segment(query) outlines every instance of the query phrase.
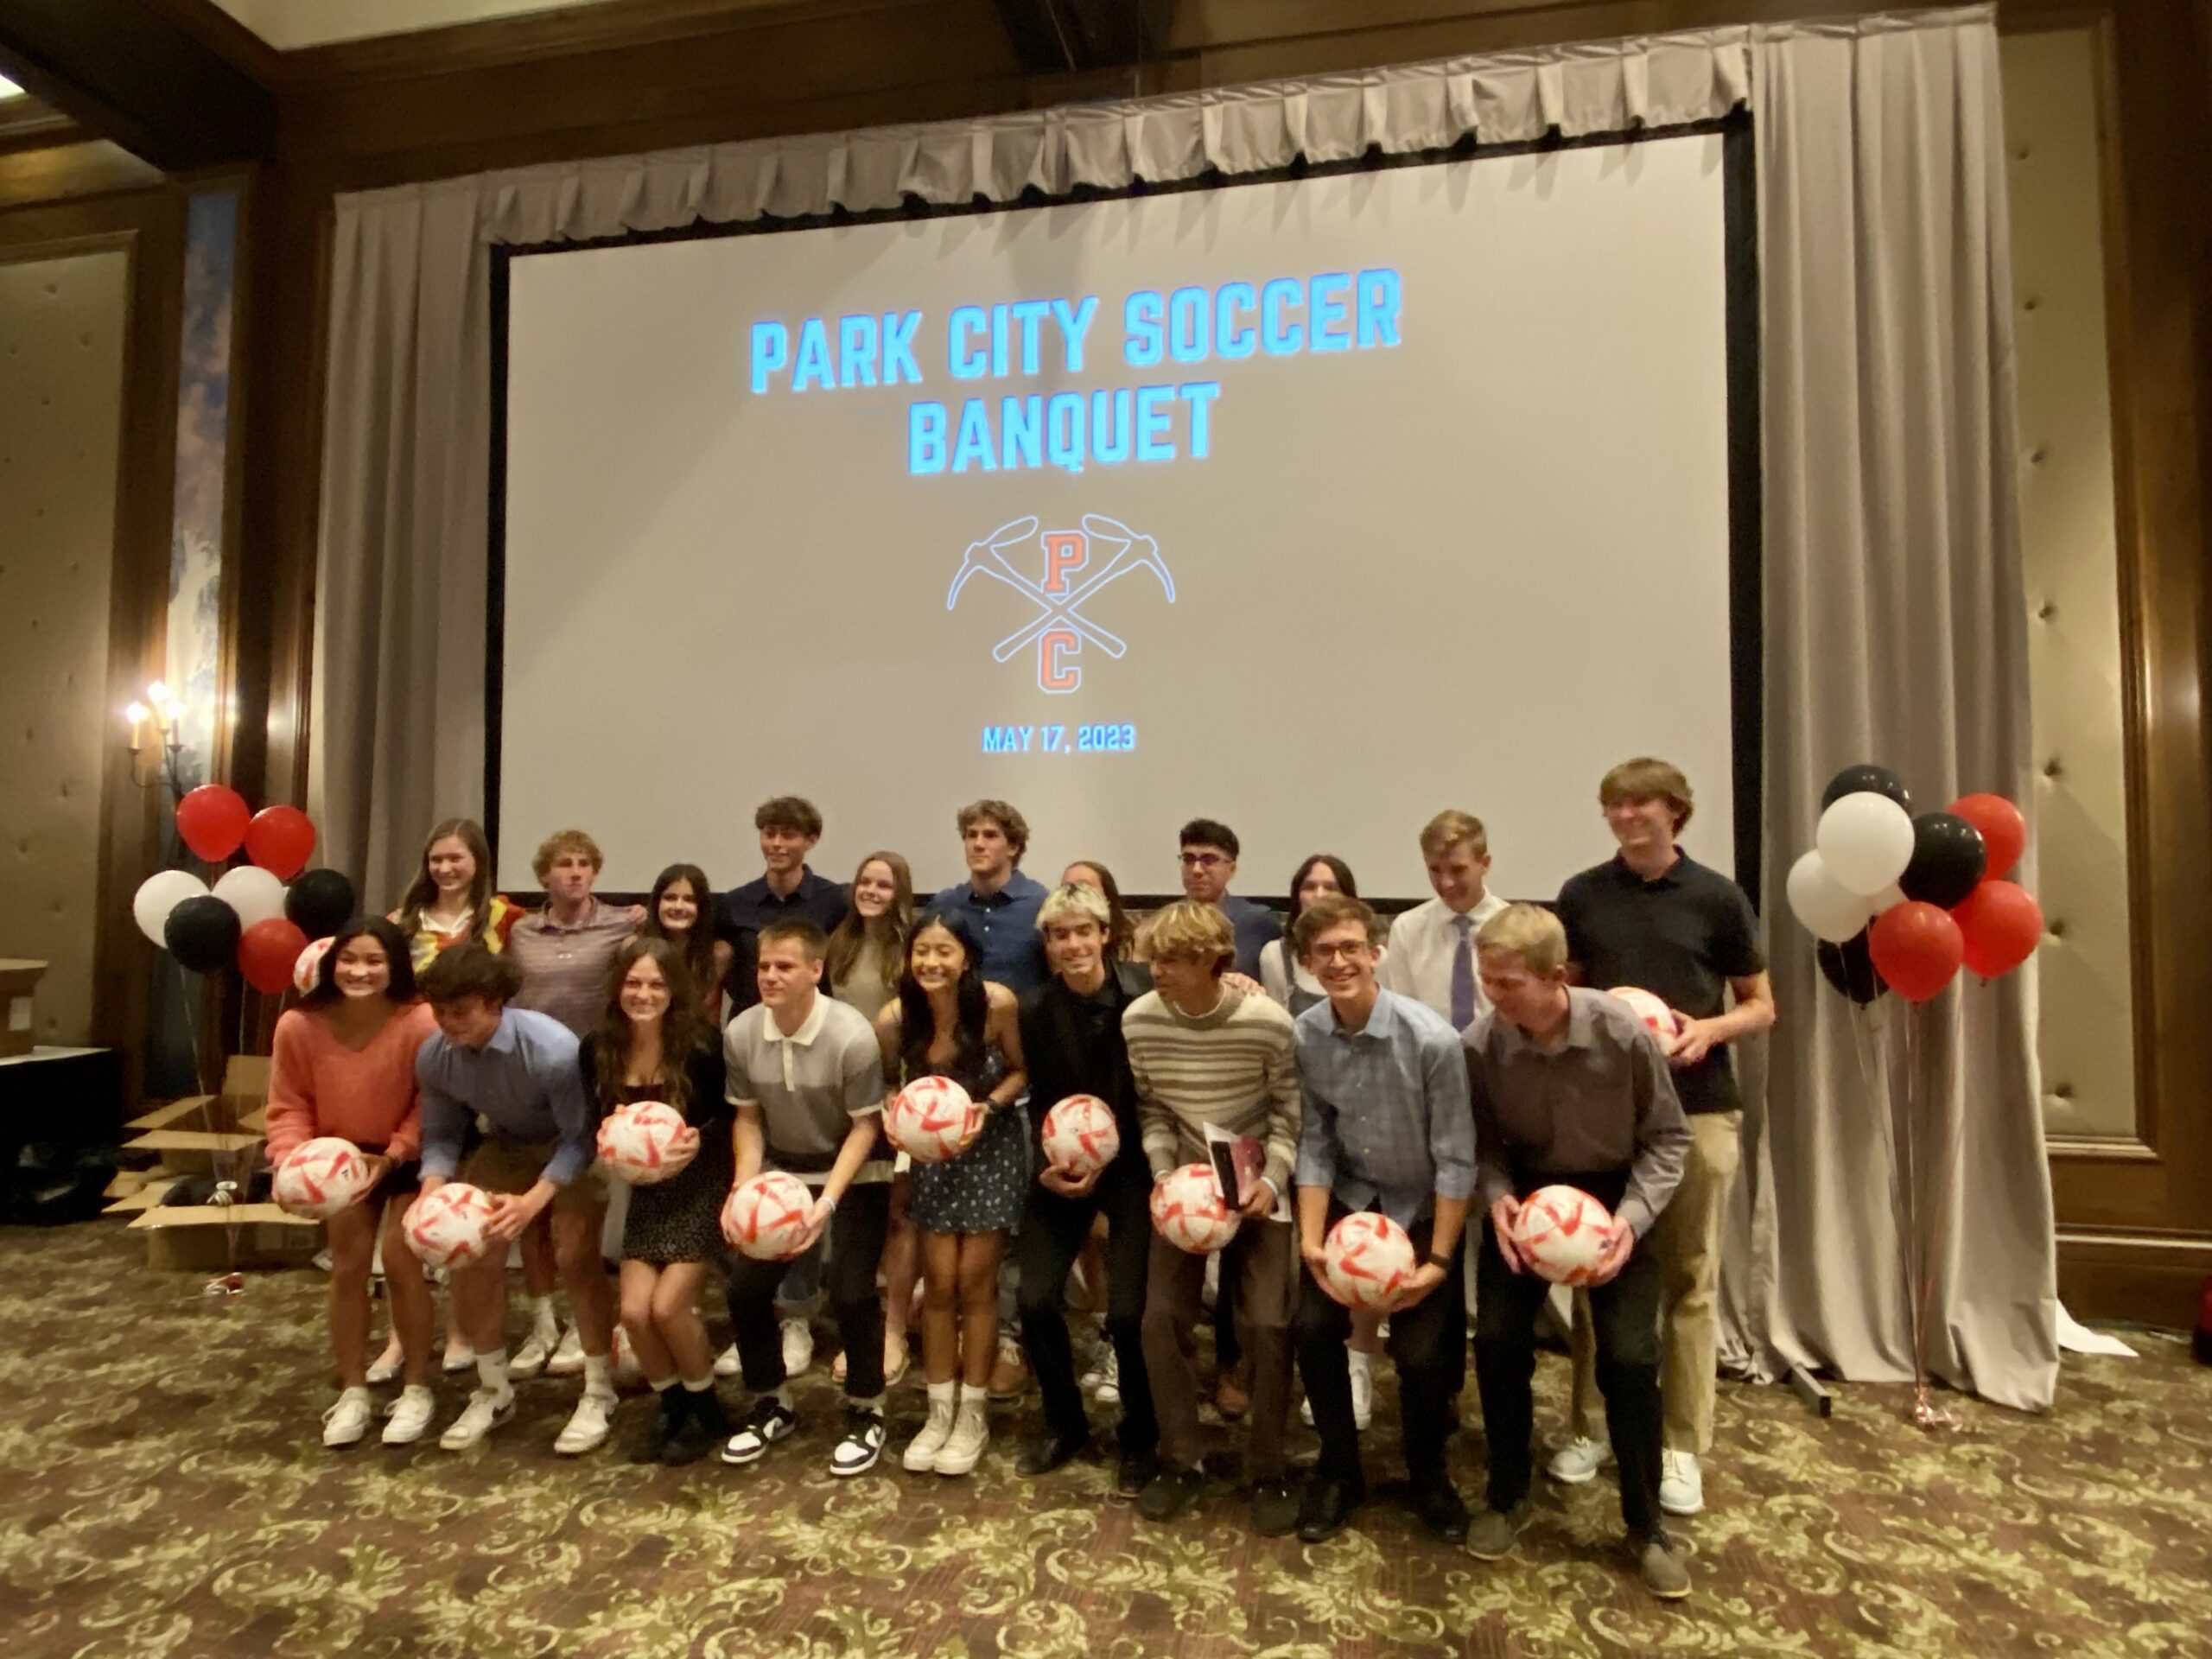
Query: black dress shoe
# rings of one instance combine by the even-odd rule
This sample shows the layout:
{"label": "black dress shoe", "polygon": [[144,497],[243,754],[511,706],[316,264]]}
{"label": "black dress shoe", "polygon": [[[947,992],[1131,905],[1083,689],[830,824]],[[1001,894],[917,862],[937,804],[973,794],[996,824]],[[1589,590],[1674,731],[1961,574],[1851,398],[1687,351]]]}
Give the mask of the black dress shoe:
{"label": "black dress shoe", "polygon": [[1206,1476],[1198,1470],[1175,1471],[1163,1467],[1146,1484],[1136,1500],[1137,1512],[1147,1521],[1164,1522],[1174,1518],[1201,1494],[1208,1484]]}
{"label": "black dress shoe", "polygon": [[1455,1545],[1465,1544],[1470,1527],[1470,1511],[1456,1490],[1448,1482],[1439,1485],[1419,1488],[1412,1493],[1408,1503],[1416,1516],[1433,1536],[1445,1542]]}
{"label": "black dress shoe", "polygon": [[645,1423],[628,1449],[627,1461],[634,1465],[658,1464],[675,1433],[686,1417],[684,1391],[678,1385],[658,1391],[654,1415]]}
{"label": "black dress shoe", "polygon": [[1287,1483],[1280,1479],[1262,1479],[1254,1482],[1251,1495],[1251,1512],[1255,1530],[1262,1537],[1272,1538],[1287,1535],[1296,1528],[1300,1516],[1299,1499]]}
{"label": "black dress shoe", "polygon": [[1160,1463],[1156,1449],[1141,1452],[1123,1451],[1119,1457],[1116,1482],[1116,1496],[1135,1499],[1160,1471]]}
{"label": "black dress shoe", "polygon": [[1317,1475],[1309,1479],[1298,1510],[1297,1533],[1301,1541],[1311,1543],[1321,1542],[1338,1533],[1365,1496],[1363,1483]]}
{"label": "black dress shoe", "polygon": [[1017,1458],[1017,1472],[1025,1477],[1041,1476],[1058,1468],[1077,1456],[1088,1446],[1089,1433],[1063,1434],[1047,1429],[1039,1432],[1024,1442]]}

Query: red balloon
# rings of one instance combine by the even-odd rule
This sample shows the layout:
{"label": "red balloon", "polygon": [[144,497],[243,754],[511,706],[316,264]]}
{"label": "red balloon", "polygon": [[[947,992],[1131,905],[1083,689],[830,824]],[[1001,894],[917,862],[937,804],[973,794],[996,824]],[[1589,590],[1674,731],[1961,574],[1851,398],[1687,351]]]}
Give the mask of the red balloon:
{"label": "red balloon", "polygon": [[245,929],[240,936],[236,961],[244,977],[255,989],[268,995],[278,994],[291,986],[293,969],[308,942],[298,925],[281,917],[264,919]]}
{"label": "red balloon", "polygon": [[1884,912],[1871,925],[1868,947],[1874,967],[1896,992],[1911,1002],[1923,1001],[1937,995],[1954,977],[1963,959],[1964,944],[1961,926],[1948,912],[1925,901],[1906,900]]}
{"label": "red balloon", "polygon": [[2004,798],[1991,793],[1977,793],[1962,798],[1952,804],[1947,810],[1973,824],[1982,835],[1986,852],[1984,880],[1994,880],[2008,874],[2017,864],[2024,849],[2026,831],[2024,817],[2018,807]]}
{"label": "red balloon", "polygon": [[2035,950],[2044,931],[2044,918],[2037,900],[2015,882],[1985,880],[1967,899],[1951,911],[1963,937],[1965,967],[1983,980],[1997,977],[2021,965]]}
{"label": "red balloon", "polygon": [[238,849],[245,837],[251,817],[245,801],[234,791],[224,785],[206,785],[193,789],[181,798],[176,810],[176,823],[181,840],[200,859],[213,862],[227,859]]}
{"label": "red balloon", "polygon": [[252,863],[274,874],[282,880],[289,880],[303,870],[316,843],[316,831],[307,816],[294,807],[279,805],[265,808],[253,817],[245,834],[245,849]]}

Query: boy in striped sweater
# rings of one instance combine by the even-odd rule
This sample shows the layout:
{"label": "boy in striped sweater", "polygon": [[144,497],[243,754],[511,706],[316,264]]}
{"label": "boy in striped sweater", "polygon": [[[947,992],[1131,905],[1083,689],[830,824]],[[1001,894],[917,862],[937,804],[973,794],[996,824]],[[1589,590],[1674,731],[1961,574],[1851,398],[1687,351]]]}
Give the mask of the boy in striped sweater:
{"label": "boy in striped sweater", "polygon": [[[1264,1171],[1220,1263],[1224,1285],[1236,1274],[1244,1349],[1252,1367],[1252,1406],[1246,1460],[1255,1529],[1267,1537],[1283,1535],[1296,1524],[1297,1502],[1286,1481],[1285,1454],[1293,1367],[1287,1332],[1294,1289],[1297,1252],[1282,1198],[1288,1192],[1300,1132],[1300,1103],[1293,1021],[1277,1004],[1222,983],[1235,962],[1235,931],[1215,905],[1185,901],[1166,907],[1147,926],[1140,950],[1151,962],[1156,989],[1131,1002],[1122,1019],[1145,1150],[1156,1181],[1182,1164],[1209,1161],[1206,1127],[1264,1142]],[[1151,1246],[1142,1342],[1160,1433],[1160,1471],[1137,1497],[1138,1511],[1149,1520],[1169,1520],[1204,1490],[1198,1384],[1192,1337],[1201,1317],[1205,1260],[1154,1236]]]}

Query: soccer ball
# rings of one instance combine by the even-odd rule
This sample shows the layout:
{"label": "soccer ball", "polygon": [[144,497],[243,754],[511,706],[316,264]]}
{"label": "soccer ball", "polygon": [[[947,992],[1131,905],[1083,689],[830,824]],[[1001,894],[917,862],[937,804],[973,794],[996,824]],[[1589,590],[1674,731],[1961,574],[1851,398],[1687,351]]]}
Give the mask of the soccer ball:
{"label": "soccer ball", "polygon": [[726,1239],[744,1255],[757,1260],[783,1260],[793,1255],[810,1227],[816,1200],[810,1190],[795,1176],[781,1171],[766,1171],[734,1186],[721,1211],[721,1230]]}
{"label": "soccer ball", "polygon": [[302,949],[296,961],[292,975],[295,989],[303,997],[312,994],[318,983],[322,963],[334,943],[334,935],[311,941]]}
{"label": "soccer ball", "polygon": [[1609,994],[1624,1001],[1651,1033],[1662,1042],[1671,1039],[1679,1033],[1680,1018],[1659,996],[1637,987],[1616,987]]}
{"label": "soccer ball", "polygon": [[1046,1114],[1042,1128],[1042,1146],[1046,1160],[1065,1174],[1078,1179],[1106,1167],[1120,1152],[1119,1127],[1111,1109],[1104,1101],[1090,1095],[1073,1095],[1061,1101]]}
{"label": "soccer ball", "polygon": [[1235,1237],[1241,1219],[1223,1202],[1212,1167],[1198,1162],[1179,1167],[1155,1184],[1150,1198],[1150,1213],[1156,1231],[1171,1243],[1185,1251],[1203,1255],[1221,1249]]}
{"label": "soccer ball", "polygon": [[1374,1211],[1344,1216],[1331,1230],[1324,1244],[1324,1272],[1329,1287],[1342,1302],[1356,1307],[1376,1307],[1388,1305],[1415,1273],[1418,1264],[1412,1241],[1405,1230],[1386,1216]]}
{"label": "soccer ball", "polygon": [[963,1087],[950,1078],[931,1075],[917,1078],[892,1097],[883,1111],[885,1134],[894,1147],[907,1154],[916,1164],[946,1161],[965,1151],[982,1128],[983,1116]]}
{"label": "soccer ball", "polygon": [[1540,1276],[1554,1283],[1582,1287],[1602,1255],[1613,1219],[1605,1208],[1590,1195],[1568,1185],[1553,1185],[1540,1189],[1522,1202],[1512,1229],[1512,1240],[1523,1262]]}
{"label": "soccer ball", "polygon": [[404,1228],[409,1246],[425,1264],[435,1268],[465,1267],[486,1259],[495,1249],[504,1260],[505,1243],[496,1243],[486,1236],[486,1226],[493,1211],[493,1199],[480,1188],[462,1182],[449,1182],[416,1199],[409,1211]]}
{"label": "soccer ball", "polygon": [[357,1146],[339,1136],[313,1138],[296,1148],[273,1174],[272,1196],[278,1205],[291,1214],[325,1220],[350,1206],[372,1183],[371,1169]]}
{"label": "soccer ball", "polygon": [[649,1185],[670,1179],[688,1166],[698,1149],[698,1136],[675,1109],[660,1102],[641,1102],[616,1109],[603,1121],[597,1134],[597,1156],[618,1179],[633,1185]]}

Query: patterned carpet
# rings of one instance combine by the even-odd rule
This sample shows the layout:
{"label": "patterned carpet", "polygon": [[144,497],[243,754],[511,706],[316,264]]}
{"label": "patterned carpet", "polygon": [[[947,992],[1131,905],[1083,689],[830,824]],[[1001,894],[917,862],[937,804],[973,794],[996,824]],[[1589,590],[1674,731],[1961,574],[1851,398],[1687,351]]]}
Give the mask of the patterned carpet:
{"label": "patterned carpet", "polygon": [[[137,1237],[111,1223],[6,1233],[0,1361],[0,1653],[10,1659],[106,1656],[1188,1656],[1200,1659],[1444,1655],[2063,1656],[2073,1659],[2212,1654],[2212,1376],[2170,1341],[2141,1338],[2142,1360],[2070,1363],[2055,1411],[2035,1420],[1964,1402],[1965,1431],[1929,1440],[1899,1421],[1897,1389],[1849,1389],[1823,1424],[1783,1390],[1725,1386],[1707,1513],[1687,1524],[1698,1592],[1675,1609],[1647,1599],[1618,1553],[1612,1487],[1546,1493],[1519,1560],[1491,1567],[1431,1543],[1403,1513],[1377,1501],[1330,1544],[1258,1541],[1225,1493],[1169,1527],[1148,1527],[1113,1500],[1103,1456],[1036,1484],[1014,1475],[1011,1446],[1030,1409],[1005,1408],[984,1467],[965,1482],[880,1471],[840,1483],[825,1468],[836,1421],[823,1365],[800,1385],[803,1429],[760,1469],[636,1470],[607,1452],[570,1463],[550,1451],[573,1385],[524,1383],[518,1421],[471,1453],[322,1450],[318,1414],[327,1403],[318,1273],[260,1274],[226,1305],[200,1299],[201,1275],[149,1273]],[[1370,1447],[1370,1477],[1392,1471],[1389,1385]],[[1566,1363],[1542,1361],[1539,1419],[1557,1418]],[[1477,1433],[1455,1442],[1455,1472],[1471,1498],[1478,1492]],[[899,1392],[893,1445],[918,1422],[919,1393]],[[648,1407],[627,1401],[618,1436]]]}

